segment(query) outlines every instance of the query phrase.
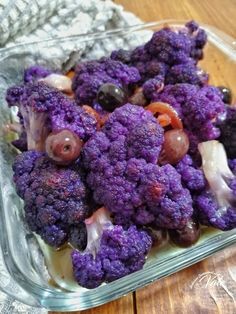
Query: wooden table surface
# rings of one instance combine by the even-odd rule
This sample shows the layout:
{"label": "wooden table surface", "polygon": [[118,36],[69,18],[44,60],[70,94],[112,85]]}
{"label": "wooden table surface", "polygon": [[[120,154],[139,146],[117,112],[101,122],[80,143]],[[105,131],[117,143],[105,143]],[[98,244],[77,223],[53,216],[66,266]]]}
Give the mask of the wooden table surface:
{"label": "wooden table surface", "polygon": [[[200,313],[222,313],[226,314],[236,313],[236,246],[232,246],[209,258],[190,267],[166,278],[153,283],[148,286],[117,300],[93,309],[74,313],[89,314],[162,314],[175,313],[182,314],[191,312],[195,314]],[[125,9],[133,12],[145,21],[152,21],[166,19],[194,19],[200,22],[218,27],[236,39],[236,0],[115,0],[115,2],[123,5]],[[209,66],[214,73],[218,72],[220,79],[221,56],[216,56],[211,62]],[[227,77],[227,83],[232,87],[236,88],[236,72]],[[191,284],[199,277],[198,281],[192,286]]]}

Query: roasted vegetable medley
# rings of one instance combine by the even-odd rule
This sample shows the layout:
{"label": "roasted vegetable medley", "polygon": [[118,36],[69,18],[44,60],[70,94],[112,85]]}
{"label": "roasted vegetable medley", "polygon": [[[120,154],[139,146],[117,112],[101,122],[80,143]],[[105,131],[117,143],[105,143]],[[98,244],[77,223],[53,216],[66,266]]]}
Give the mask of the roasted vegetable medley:
{"label": "roasted vegetable medley", "polygon": [[18,195],[24,200],[25,219],[31,231],[36,233],[49,245],[58,250],[66,244],[72,247],[71,261],[75,279],[81,286],[91,289],[105,282],[111,282],[142,268],[152,247],[168,242],[185,248],[199,241],[202,226],[209,226],[223,230],[236,228],[236,105],[232,105],[232,92],[225,86],[213,86],[209,84],[209,74],[199,67],[198,61],[203,58],[203,49],[207,41],[206,33],[192,20],[180,29],[166,27],[154,33],[148,42],[129,51],[120,49],[101,59],[77,63],[68,73],[62,73],[60,69],[52,69],[34,65],[26,69],[21,84],[8,88],[6,96],[9,107],[17,106],[19,122],[6,125],[5,130],[14,130],[19,137],[11,143],[19,151],[13,165],[13,178]]}

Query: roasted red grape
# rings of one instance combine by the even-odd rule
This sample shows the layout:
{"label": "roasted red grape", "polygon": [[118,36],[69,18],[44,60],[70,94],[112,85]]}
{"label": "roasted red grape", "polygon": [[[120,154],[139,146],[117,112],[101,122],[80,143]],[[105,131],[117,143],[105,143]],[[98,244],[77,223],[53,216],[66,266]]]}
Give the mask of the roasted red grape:
{"label": "roasted red grape", "polygon": [[161,246],[166,243],[168,239],[167,234],[168,236],[166,229],[157,229],[155,226],[154,228],[150,227],[147,227],[143,229],[151,236],[152,240],[152,246],[159,247],[157,246]]}
{"label": "roasted red grape", "polygon": [[190,219],[184,228],[180,229],[169,230],[169,235],[171,240],[177,245],[181,247],[188,247],[192,245],[197,242],[200,236],[200,228],[198,222],[195,221]]}
{"label": "roasted red grape", "polygon": [[160,156],[159,161],[160,164],[167,164],[165,163],[175,164],[182,159],[187,152],[189,148],[189,139],[187,135],[183,130],[179,129],[171,129],[173,130],[166,131],[164,134],[164,142]]}
{"label": "roasted red grape", "polygon": [[61,131],[56,133],[52,133],[47,137],[46,142],[46,151],[49,157],[59,164],[66,165],[70,163],[79,157],[80,153],[83,143],[77,135],[68,130],[63,130]]}

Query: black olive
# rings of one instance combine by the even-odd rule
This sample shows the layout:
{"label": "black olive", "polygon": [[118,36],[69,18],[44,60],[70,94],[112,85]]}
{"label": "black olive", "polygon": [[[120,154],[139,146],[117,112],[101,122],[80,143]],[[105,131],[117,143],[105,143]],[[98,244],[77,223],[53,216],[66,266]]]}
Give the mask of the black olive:
{"label": "black olive", "polygon": [[97,101],[102,107],[104,109],[107,111],[111,112],[117,108],[118,107],[122,106],[126,102],[127,98],[127,96],[124,90],[114,84],[110,83],[104,83],[99,89],[97,95]]}
{"label": "black olive", "polygon": [[218,86],[217,88],[219,89],[222,94],[223,99],[222,97],[223,102],[227,104],[231,104],[232,100],[232,93],[230,89],[224,86]]}

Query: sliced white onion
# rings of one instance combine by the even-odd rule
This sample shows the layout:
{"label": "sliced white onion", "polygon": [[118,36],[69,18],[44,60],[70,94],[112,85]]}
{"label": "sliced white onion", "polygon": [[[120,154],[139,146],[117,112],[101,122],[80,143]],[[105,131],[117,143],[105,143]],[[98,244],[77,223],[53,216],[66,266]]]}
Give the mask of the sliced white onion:
{"label": "sliced white onion", "polygon": [[44,78],[39,80],[44,82],[48,85],[55,88],[59,89],[59,90],[64,92],[71,93],[72,91],[72,80],[68,77],[64,75],[53,73]]}
{"label": "sliced white onion", "polygon": [[215,196],[220,207],[218,214],[223,214],[227,209],[230,205],[232,201],[235,201],[235,197],[232,192],[232,191],[228,185],[227,179],[233,179],[234,175],[230,169],[229,170],[228,163],[226,153],[223,145],[219,142],[215,140],[204,142],[197,145],[202,158],[202,166],[204,173],[209,185],[212,192]]}
{"label": "sliced white onion", "polygon": [[109,228],[112,224],[109,218],[109,215],[107,210],[103,207],[102,207],[96,211],[91,217],[85,220],[86,227],[87,231],[87,246],[85,250],[87,252],[91,253],[95,256],[97,252],[100,245],[100,241],[104,228]]}

